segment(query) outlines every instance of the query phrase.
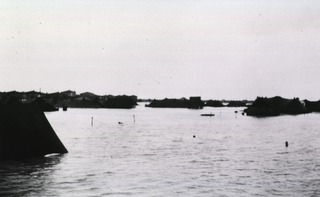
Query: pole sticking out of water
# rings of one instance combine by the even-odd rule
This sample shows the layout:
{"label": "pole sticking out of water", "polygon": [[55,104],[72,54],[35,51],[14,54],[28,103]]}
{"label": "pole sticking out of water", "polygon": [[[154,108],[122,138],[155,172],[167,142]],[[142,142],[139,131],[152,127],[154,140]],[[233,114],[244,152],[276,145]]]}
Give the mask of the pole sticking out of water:
{"label": "pole sticking out of water", "polygon": [[289,146],[288,141],[285,142],[285,143],[286,148],[287,147]]}
{"label": "pole sticking out of water", "polygon": [[93,117],[91,117],[91,125],[93,128]]}
{"label": "pole sticking out of water", "polygon": [[133,118],[135,124],[135,115],[133,115]]}

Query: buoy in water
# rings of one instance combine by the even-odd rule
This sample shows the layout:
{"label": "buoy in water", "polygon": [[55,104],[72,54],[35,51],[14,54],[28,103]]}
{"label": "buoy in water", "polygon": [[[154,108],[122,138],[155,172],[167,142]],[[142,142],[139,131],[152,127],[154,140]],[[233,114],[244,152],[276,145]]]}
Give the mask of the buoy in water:
{"label": "buoy in water", "polygon": [[289,146],[288,141],[285,142],[285,143],[286,148],[287,147]]}

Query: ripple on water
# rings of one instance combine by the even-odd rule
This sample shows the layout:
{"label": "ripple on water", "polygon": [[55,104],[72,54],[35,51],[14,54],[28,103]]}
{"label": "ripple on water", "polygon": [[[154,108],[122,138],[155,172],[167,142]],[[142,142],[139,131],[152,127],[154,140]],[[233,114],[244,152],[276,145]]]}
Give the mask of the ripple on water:
{"label": "ripple on water", "polygon": [[[320,196],[320,164],[318,140],[320,127],[319,114],[309,114],[308,119],[308,128],[305,124],[304,116],[288,116],[273,118],[259,119],[243,116],[234,117],[234,109],[230,108],[216,109],[221,115],[209,120],[201,118],[197,110],[175,109],[156,109],[138,107],[132,110],[121,110],[105,109],[101,110],[81,109],[71,109],[66,112],[60,112],[47,114],[49,121],[70,152],[66,155],[25,162],[0,162],[0,196]],[[92,115],[97,120],[96,126],[91,127],[90,122]],[[284,141],[290,141],[290,147],[284,148]],[[131,121],[134,113],[137,122]],[[118,125],[118,121],[125,122],[123,126]],[[214,113],[215,108],[209,108]],[[203,109],[202,113],[209,109]]]}

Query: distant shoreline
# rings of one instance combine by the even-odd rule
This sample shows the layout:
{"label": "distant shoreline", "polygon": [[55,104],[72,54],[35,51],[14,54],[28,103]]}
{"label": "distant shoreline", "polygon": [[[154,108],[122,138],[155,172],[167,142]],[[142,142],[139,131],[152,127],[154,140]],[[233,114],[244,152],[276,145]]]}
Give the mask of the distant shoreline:
{"label": "distant shoreline", "polygon": [[[119,97],[123,96],[124,97],[129,97],[135,102],[147,102],[151,103],[152,101],[159,100],[165,100],[168,98],[160,99],[149,99],[151,98],[145,99],[139,98],[135,95],[100,95],[90,92],[86,92],[78,94],[74,91],[70,90],[60,92],[46,93],[34,91],[18,91],[0,92],[0,99],[9,96],[17,98],[20,102],[24,103],[28,103],[35,99],[40,97],[44,98],[54,105],[58,107],[62,107],[61,104],[55,103],[51,100],[57,100],[62,98],[69,99],[82,98],[89,101],[94,99],[97,100],[107,100],[111,98]],[[205,103],[205,106],[220,107],[227,107],[231,105],[236,106],[240,105],[244,106],[243,102],[247,105],[252,104],[253,100],[228,100],[224,99],[220,100],[216,99],[206,99],[201,101]],[[171,98],[170,99],[183,100],[186,98]],[[99,109],[99,104],[95,106]]]}
{"label": "distant shoreline", "polygon": [[8,92],[0,92],[0,103],[16,102],[19,103],[30,103],[36,105],[41,108],[42,111],[55,111],[59,108],[106,108],[127,109],[131,109],[138,105],[138,102],[149,102],[144,107],[159,108],[178,108],[199,109],[203,109],[203,107],[245,107],[244,113],[250,116],[277,116],[283,114],[291,114],[293,115],[314,112],[320,112],[320,101],[299,100],[299,98],[288,99],[277,96],[269,98],[265,97],[257,97],[256,101],[244,100],[202,100],[200,96],[194,96],[187,98],[143,99],[138,99],[138,96],[134,95],[126,96],[128,95],[98,95],[90,92],[86,92],[78,94],[74,91],[68,89],[67,91],[51,93],[45,93],[33,91],[25,92],[12,91]]}

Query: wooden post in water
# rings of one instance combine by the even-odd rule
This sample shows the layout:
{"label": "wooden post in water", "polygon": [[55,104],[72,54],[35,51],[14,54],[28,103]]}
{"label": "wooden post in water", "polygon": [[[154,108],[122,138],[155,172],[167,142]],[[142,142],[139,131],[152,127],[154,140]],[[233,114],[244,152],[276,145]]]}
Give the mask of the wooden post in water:
{"label": "wooden post in water", "polygon": [[93,117],[91,117],[91,125],[93,128]]}
{"label": "wooden post in water", "polygon": [[287,147],[289,146],[288,141],[285,142],[285,143],[286,148]]}

